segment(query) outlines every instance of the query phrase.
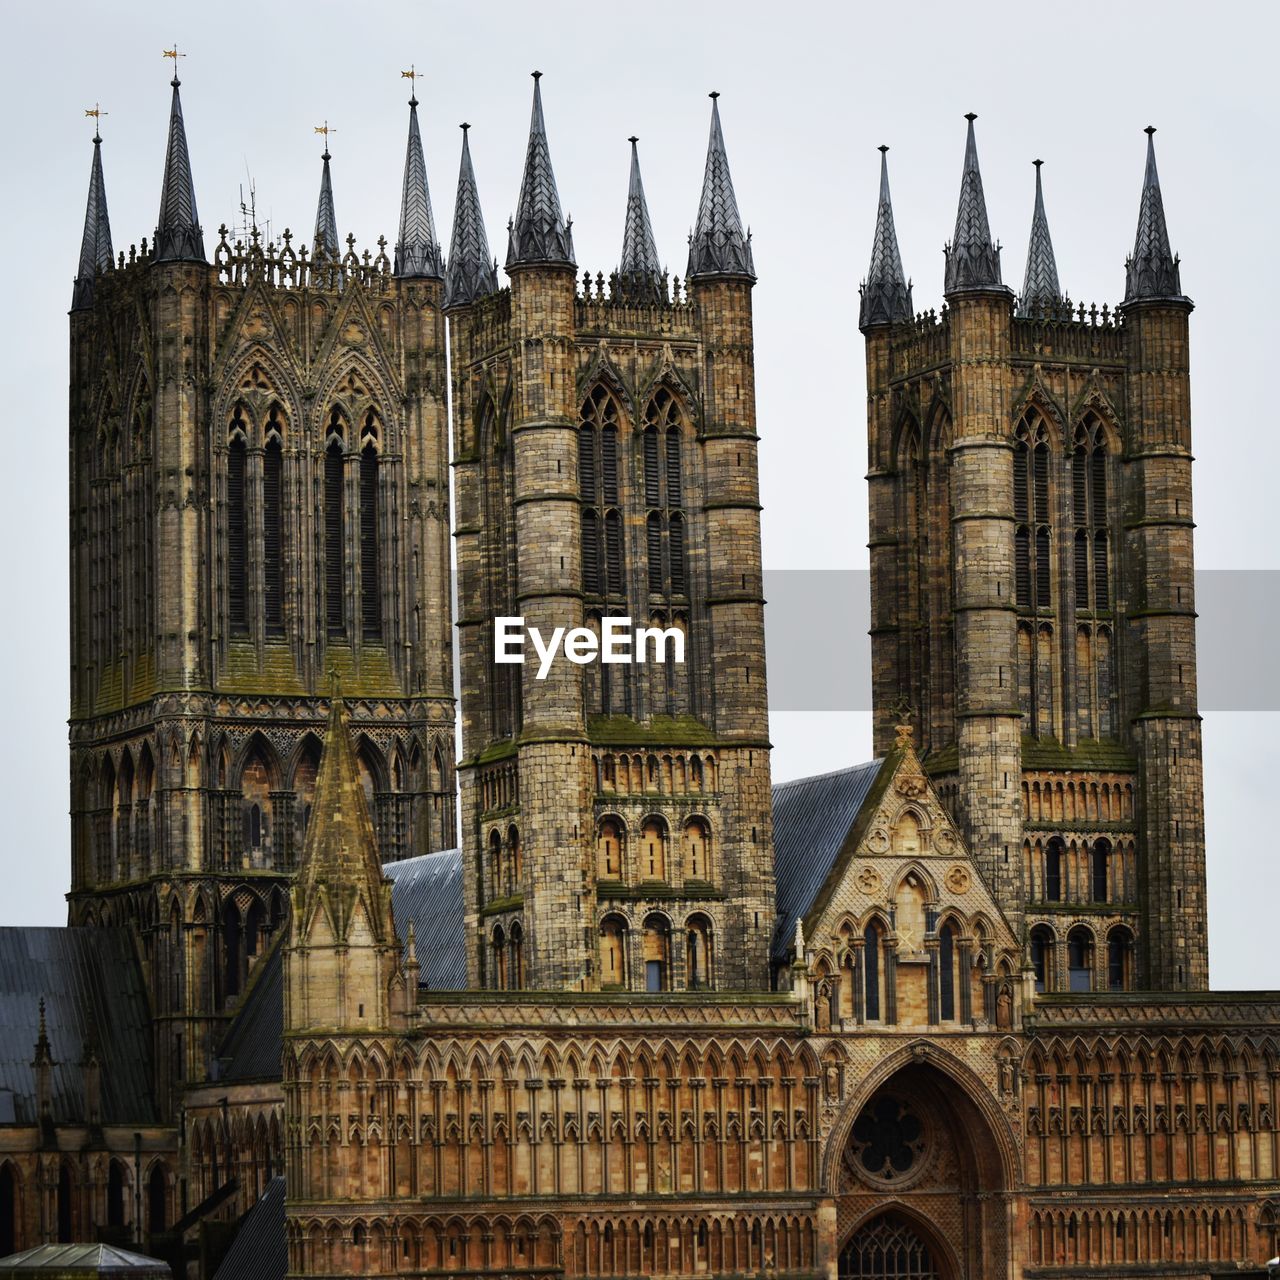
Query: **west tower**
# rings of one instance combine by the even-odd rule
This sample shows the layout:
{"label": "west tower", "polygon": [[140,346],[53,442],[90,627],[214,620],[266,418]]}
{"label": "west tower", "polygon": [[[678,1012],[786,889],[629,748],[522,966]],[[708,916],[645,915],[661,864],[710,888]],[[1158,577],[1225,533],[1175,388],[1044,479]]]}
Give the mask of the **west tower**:
{"label": "west tower", "polygon": [[1021,296],[1002,284],[999,249],[990,234],[970,116],[957,222],[946,256],[945,307],[914,317],[895,234],[884,158],[877,230],[859,318],[867,348],[874,722],[877,754],[889,750],[898,708],[917,711],[923,756],[1012,922],[1022,931],[1040,990],[1207,987],[1201,756],[1196,704],[1188,363],[1189,312],[1169,243],[1150,134],[1136,245],[1128,264],[1125,302],[1114,309],[1073,307],[1060,288],[1037,160],[1031,236]]}
{"label": "west tower", "polygon": [[174,80],[159,222],[153,242],[113,261],[98,140],[71,317],[72,923],[133,923],[149,965],[163,1091],[203,1077],[218,1029],[244,989],[249,971],[287,915],[287,881],[299,858],[314,798],[331,672],[347,694],[356,761],[384,859],[452,846],[455,840],[443,265],[432,217],[415,102],[411,100],[399,239],[392,258],[339,245],[327,146],[313,249],[249,225],[240,239],[222,228],[210,263],[197,211],[178,83]]}
{"label": "west tower", "polygon": [[[610,277],[576,274],[570,227],[561,215],[536,79],[526,166],[507,256],[510,290],[497,290],[465,135],[447,287],[454,385],[460,660],[470,674],[463,691],[462,832],[471,982],[482,987],[656,990],[764,988],[773,915],[769,782],[751,324],[752,257],[736,204],[715,104],[703,191],[684,287],[660,268],[633,140],[622,259]],[[494,664],[494,618],[521,615],[528,626],[601,628],[609,616],[682,633],[686,663],[578,666],[560,658],[542,681],[530,666]]]}

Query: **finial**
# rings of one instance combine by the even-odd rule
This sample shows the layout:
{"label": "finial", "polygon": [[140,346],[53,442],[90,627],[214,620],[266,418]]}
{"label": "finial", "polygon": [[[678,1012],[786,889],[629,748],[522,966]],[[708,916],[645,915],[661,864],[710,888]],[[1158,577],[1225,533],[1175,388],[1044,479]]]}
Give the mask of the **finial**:
{"label": "finial", "polygon": [[543,73],[538,70],[534,70],[531,74],[533,78],[537,81],[541,78]]}
{"label": "finial", "polygon": [[1041,168],[1044,162],[1040,159],[1036,159],[1032,162],[1034,167],[1038,170]]}
{"label": "finial", "polygon": [[100,104],[96,103],[94,108],[85,110],[85,117],[92,117],[95,121],[95,132],[93,140],[96,143],[101,142],[99,126],[101,117],[110,114],[100,109]]}
{"label": "finial", "polygon": [[42,1040],[47,1037],[46,1019],[46,1005],[44,997],[40,996],[38,1007],[39,1013],[39,1035]]}
{"label": "finial", "polygon": [[969,112],[965,114],[964,118],[971,123],[978,118],[976,113]]}
{"label": "finial", "polygon": [[638,135],[632,135],[628,138],[628,142],[634,147],[638,142]]}
{"label": "finial", "polygon": [[896,719],[895,730],[896,746],[901,747],[911,745],[913,733],[911,722],[913,711],[905,696],[895,705],[894,712]]}
{"label": "finial", "polygon": [[178,65],[178,58],[188,56],[184,53],[180,53],[177,44],[175,41],[173,48],[162,50],[162,56],[173,59],[174,65],[174,74],[171,83],[172,87],[178,88],[181,83],[177,73]]}
{"label": "finial", "polygon": [[416,64],[411,64],[411,68],[407,71],[400,72],[402,78],[409,78],[411,81],[411,96],[409,101],[409,105],[414,106],[418,105],[416,97]]}
{"label": "finial", "polygon": [[793,946],[795,954],[795,958],[797,962],[802,962],[805,948],[805,942],[802,919],[797,916],[793,939]]}
{"label": "finial", "polygon": [[886,155],[890,147],[886,144],[880,144],[877,149],[882,155]]}
{"label": "finial", "polygon": [[713,100],[718,99],[720,95],[719,91],[711,91],[708,96]]}
{"label": "finial", "polygon": [[1145,126],[1144,132],[1148,137],[1152,136],[1157,130],[1156,126],[1152,125]]}
{"label": "finial", "polygon": [[330,133],[337,132],[336,128],[330,127],[326,119],[323,125],[314,127],[314,133],[323,135],[325,140],[322,159],[327,160],[331,159],[328,147],[328,141]]}

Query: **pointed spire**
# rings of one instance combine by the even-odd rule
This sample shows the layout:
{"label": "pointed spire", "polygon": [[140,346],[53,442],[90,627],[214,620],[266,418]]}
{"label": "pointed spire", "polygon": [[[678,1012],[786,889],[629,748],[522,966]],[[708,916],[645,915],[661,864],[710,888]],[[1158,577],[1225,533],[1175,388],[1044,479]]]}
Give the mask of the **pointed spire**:
{"label": "pointed spire", "polygon": [[384,895],[382,891],[383,877],[374,831],[351,739],[345,703],[337,691],[332,696],[323,754],[316,781],[311,820],[307,832],[297,881],[305,902],[320,889],[324,892],[339,941],[344,937],[357,900],[364,899],[374,937],[384,940],[387,922],[382,918]]}
{"label": "pointed spire", "polygon": [[180,82],[176,74],[171,82],[173,91],[160,210],[153,248],[153,261],[206,261],[202,232],[199,223],[179,90]]}
{"label": "pointed spire", "polygon": [[1063,302],[1053,247],[1044,206],[1041,173],[1042,160],[1033,161],[1036,170],[1034,207],[1023,286],[1019,307],[1020,315],[1029,316],[1056,310]]}
{"label": "pointed spire", "polygon": [[887,169],[887,146],[882,145],[879,202],[873,246],[868,274],[862,287],[859,326],[864,332],[873,326],[896,324],[911,320],[913,313],[910,284],[905,279],[894,222]]}
{"label": "pointed spire", "polygon": [[629,138],[631,146],[630,176],[625,218],[623,246],[617,276],[622,294],[630,301],[658,301],[665,297],[662,267],[659,259],[645,196],[638,157],[637,136]]}
{"label": "pointed spire", "polygon": [[978,160],[973,122],[978,117],[970,112],[965,118],[968,122],[967,138],[959,202],[953,240],[946,248],[945,294],[970,289],[1001,288],[1000,250],[991,238]]}
{"label": "pointed spire", "polygon": [[1154,151],[1155,126],[1148,126],[1145,131],[1147,135],[1147,158],[1133,255],[1126,261],[1126,301],[1182,298],[1179,262],[1171,251]]}
{"label": "pointed spire", "polygon": [[687,273],[688,278],[719,276],[737,276],[755,280],[750,236],[744,233],[728,165],[718,109],[718,92],[711,92],[712,114],[704,178],[696,226],[691,236]]}
{"label": "pointed spire", "polygon": [[73,290],[72,311],[92,308],[95,277],[100,272],[111,270],[113,263],[113,253],[101,157],[101,138],[96,128],[93,141],[94,149],[79,262]]}
{"label": "pointed spire", "polygon": [[496,264],[491,257],[469,147],[469,124],[465,122],[461,125],[463,140],[449,256],[447,266],[444,305],[448,307],[469,305],[479,298],[498,292]]}
{"label": "pointed spire", "polygon": [[522,183],[515,217],[509,228],[508,269],[516,265],[539,263],[574,263],[571,227],[563,217],[551,162],[543,115],[540,88],[541,71],[532,72],[535,83],[528,145]]}
{"label": "pointed spire", "polygon": [[340,259],[341,251],[337,228],[330,167],[331,156],[329,151],[326,131],[325,147],[322,156],[322,172],[313,239],[313,258],[322,255],[334,263]]}
{"label": "pointed spire", "polygon": [[410,112],[403,187],[399,237],[395,249],[394,273],[403,278],[443,278],[444,267],[433,217],[417,113],[417,98],[412,94],[409,102]]}

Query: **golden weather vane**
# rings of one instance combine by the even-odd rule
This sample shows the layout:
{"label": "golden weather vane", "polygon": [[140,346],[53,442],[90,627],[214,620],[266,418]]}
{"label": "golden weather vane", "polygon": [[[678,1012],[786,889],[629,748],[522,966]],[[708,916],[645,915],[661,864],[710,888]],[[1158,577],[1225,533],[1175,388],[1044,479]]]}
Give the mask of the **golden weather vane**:
{"label": "golden weather vane", "polygon": [[411,81],[411,92],[416,92],[416,65],[411,63],[411,68],[400,73],[402,78],[409,78]]}
{"label": "golden weather vane", "polygon": [[328,148],[328,138],[331,133],[337,132],[337,128],[332,128],[328,123],[326,119],[323,125],[314,127],[314,133],[323,135],[325,139],[325,151],[327,154]]}
{"label": "golden weather vane", "polygon": [[101,109],[99,104],[95,103],[94,109],[85,109],[84,114],[86,118],[93,118],[95,121],[95,138],[99,135],[100,118],[110,114]]}

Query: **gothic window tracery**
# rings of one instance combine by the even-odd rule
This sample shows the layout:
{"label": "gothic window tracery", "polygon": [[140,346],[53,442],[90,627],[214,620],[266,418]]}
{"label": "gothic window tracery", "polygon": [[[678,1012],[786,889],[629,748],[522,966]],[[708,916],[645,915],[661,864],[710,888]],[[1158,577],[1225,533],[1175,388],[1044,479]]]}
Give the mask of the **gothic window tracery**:
{"label": "gothic window tracery", "polygon": [[345,426],[340,410],[335,408],[331,411],[326,440],[323,470],[324,505],[323,554],[326,629],[329,636],[335,640],[346,636],[346,610],[344,573],[345,480]]}
{"label": "gothic window tracery", "polygon": [[646,406],[642,446],[643,495],[646,512],[646,545],[649,596],[684,597],[688,592],[682,417],[677,399],[665,388],[658,388]]}
{"label": "gothic window tracery", "polygon": [[362,636],[365,641],[381,641],[383,637],[383,619],[380,564],[380,451],[382,446],[376,414],[371,409],[366,415],[362,428],[359,473],[360,524],[359,543]]}
{"label": "gothic window tracery", "polygon": [[588,394],[581,407],[578,440],[578,475],[579,497],[582,504],[581,527],[582,588],[589,595],[624,602],[626,595],[624,575],[623,533],[618,457],[619,410],[615,400],[605,387],[598,385]]}

